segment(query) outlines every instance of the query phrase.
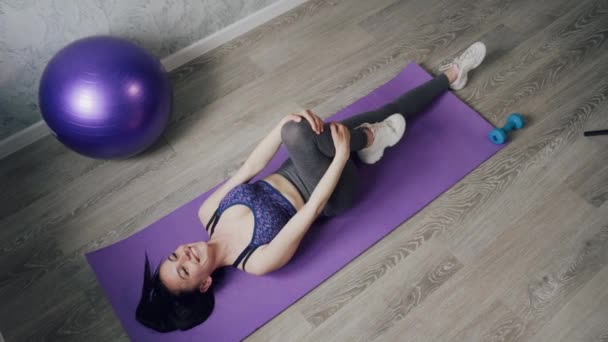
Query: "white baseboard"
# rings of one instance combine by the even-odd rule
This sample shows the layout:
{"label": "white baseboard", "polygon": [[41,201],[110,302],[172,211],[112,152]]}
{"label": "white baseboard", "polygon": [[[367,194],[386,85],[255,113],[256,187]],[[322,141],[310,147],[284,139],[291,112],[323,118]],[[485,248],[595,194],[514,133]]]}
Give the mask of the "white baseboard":
{"label": "white baseboard", "polygon": [[0,159],[1,159],[35,142],[51,133],[50,129],[44,121],[40,121],[0,141]]}
{"label": "white baseboard", "polygon": [[[161,62],[167,71],[171,71],[241,35],[300,5],[309,0],[280,0],[275,3],[252,14],[247,17],[228,26],[162,59]],[[15,152],[50,134],[50,130],[44,121],[39,121],[31,126],[1,141],[0,142],[0,160]]]}
{"label": "white baseboard", "polygon": [[241,35],[300,5],[309,0],[280,0],[275,3],[254,13],[247,17],[230,25],[215,33],[181,50],[161,60],[167,71],[171,71],[203,54],[204,54]]}

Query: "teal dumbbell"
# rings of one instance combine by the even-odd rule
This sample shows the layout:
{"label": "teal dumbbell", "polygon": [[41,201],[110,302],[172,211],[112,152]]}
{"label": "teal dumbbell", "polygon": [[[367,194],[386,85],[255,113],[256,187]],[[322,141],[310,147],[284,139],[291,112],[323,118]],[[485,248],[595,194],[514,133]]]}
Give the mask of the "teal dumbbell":
{"label": "teal dumbbell", "polygon": [[507,119],[507,123],[501,128],[495,128],[489,133],[489,137],[492,142],[496,144],[504,144],[510,131],[515,130],[521,129],[525,123],[523,117],[518,113],[512,113]]}

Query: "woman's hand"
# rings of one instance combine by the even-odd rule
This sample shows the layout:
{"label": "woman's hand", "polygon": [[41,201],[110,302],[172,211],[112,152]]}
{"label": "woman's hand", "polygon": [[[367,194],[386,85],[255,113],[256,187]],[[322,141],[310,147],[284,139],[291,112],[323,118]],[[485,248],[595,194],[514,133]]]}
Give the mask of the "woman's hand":
{"label": "woman's hand", "polygon": [[300,122],[303,118],[307,120],[310,124],[312,128],[315,133],[320,134],[324,131],[324,124],[323,119],[311,111],[307,109],[306,110],[288,115],[282,120],[281,125],[289,121],[293,121]]}
{"label": "woman's hand", "polygon": [[330,128],[336,152],[334,156],[340,158],[345,161],[349,159],[350,155],[350,138],[351,138],[349,129],[344,125],[338,122],[330,122]]}

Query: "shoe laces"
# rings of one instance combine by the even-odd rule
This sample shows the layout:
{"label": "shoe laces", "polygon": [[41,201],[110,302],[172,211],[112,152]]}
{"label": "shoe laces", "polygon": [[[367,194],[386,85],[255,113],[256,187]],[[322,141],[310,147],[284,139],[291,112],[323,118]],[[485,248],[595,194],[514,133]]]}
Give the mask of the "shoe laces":
{"label": "shoe laces", "polygon": [[459,56],[455,59],[457,60],[456,62],[458,63],[464,60],[469,59],[475,57],[475,54],[476,52],[474,48],[469,47],[464,51],[462,55]]}
{"label": "shoe laces", "polygon": [[469,47],[460,55],[454,58],[449,62],[439,67],[439,71],[447,71],[450,67],[451,69],[452,65],[456,64],[457,68],[460,69],[462,61],[471,58],[475,56],[476,51],[470,47]]}
{"label": "shoe laces", "polygon": [[440,66],[438,70],[442,72],[444,72],[448,70],[455,64],[456,64],[458,68],[458,62],[457,64],[456,59],[453,59],[453,60],[449,62],[446,64]]}
{"label": "shoe laces", "polygon": [[376,140],[378,136],[378,133],[381,129],[382,126],[387,124],[383,121],[379,121],[381,122],[369,123],[364,123],[357,127],[365,127],[371,130],[372,133]]}

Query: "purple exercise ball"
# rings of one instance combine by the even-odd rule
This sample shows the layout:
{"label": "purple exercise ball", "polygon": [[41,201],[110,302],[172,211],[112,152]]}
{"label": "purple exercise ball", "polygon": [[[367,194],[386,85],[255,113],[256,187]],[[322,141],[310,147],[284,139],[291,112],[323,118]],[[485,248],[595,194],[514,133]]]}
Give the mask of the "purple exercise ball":
{"label": "purple exercise ball", "polygon": [[39,104],[43,118],[59,141],[76,152],[90,157],[103,159],[124,158],[135,155],[153,144],[163,131],[170,117],[172,104],[172,93],[169,78],[160,61],[142,48],[124,39],[107,36],[96,36],[78,40],[70,44],[58,52],[47,65],[41,78],[39,90]]}

